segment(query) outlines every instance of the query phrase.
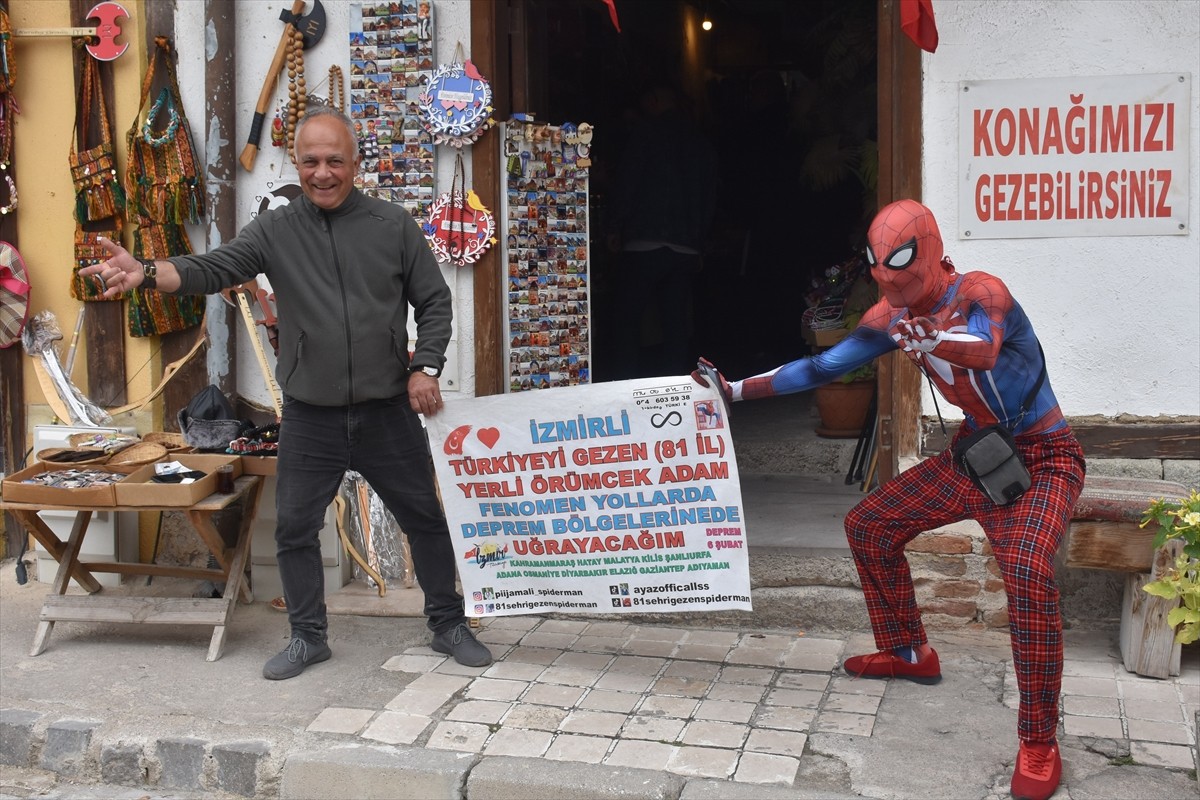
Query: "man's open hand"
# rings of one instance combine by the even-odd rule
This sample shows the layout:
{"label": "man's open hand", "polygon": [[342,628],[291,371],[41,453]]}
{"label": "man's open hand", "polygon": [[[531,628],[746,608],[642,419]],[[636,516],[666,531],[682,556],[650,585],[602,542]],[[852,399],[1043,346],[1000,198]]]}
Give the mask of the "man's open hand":
{"label": "man's open hand", "polygon": [[111,298],[138,287],[143,281],[143,265],[118,243],[107,238],[98,236],[97,240],[105,249],[110,257],[105,261],[80,269],[78,274],[83,277],[94,277],[101,285],[104,298]]}

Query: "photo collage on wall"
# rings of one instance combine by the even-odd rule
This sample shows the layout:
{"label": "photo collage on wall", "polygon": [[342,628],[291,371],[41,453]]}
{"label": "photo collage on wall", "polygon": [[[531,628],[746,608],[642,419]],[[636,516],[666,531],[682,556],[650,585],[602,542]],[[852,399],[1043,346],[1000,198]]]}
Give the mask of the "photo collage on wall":
{"label": "photo collage on wall", "polygon": [[514,118],[504,125],[503,162],[506,166],[506,188],[500,238],[506,242],[507,265],[506,302],[508,325],[509,391],[519,391],[590,383],[590,354],[588,169],[580,163],[581,146],[574,142],[576,127],[569,124],[557,127]]}
{"label": "photo collage on wall", "polygon": [[354,183],[367,194],[403,205],[418,221],[426,218],[434,199],[435,177],[435,156],[432,136],[422,125],[417,100],[434,72],[433,4],[430,0],[400,0],[351,6],[349,31],[350,63],[349,114],[359,135],[362,165]]}

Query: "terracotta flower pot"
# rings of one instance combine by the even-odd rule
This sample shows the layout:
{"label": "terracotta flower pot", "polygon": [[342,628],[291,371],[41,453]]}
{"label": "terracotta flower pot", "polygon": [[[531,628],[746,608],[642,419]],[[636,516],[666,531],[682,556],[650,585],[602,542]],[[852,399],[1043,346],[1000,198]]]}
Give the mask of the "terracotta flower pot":
{"label": "terracotta flower pot", "polygon": [[857,438],[867,421],[867,417],[876,382],[872,379],[844,383],[836,381],[817,388],[815,394],[821,424],[816,429],[817,435],[826,438]]}

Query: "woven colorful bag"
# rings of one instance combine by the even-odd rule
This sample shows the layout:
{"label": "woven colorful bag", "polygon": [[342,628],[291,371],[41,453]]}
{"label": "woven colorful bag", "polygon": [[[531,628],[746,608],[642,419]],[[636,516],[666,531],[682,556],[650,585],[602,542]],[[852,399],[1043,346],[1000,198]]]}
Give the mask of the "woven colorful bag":
{"label": "woven colorful bag", "polygon": [[86,231],[77,226],[75,230],[74,251],[74,258],[70,288],[70,293],[73,298],[84,302],[103,301],[119,301],[125,298],[120,294],[113,297],[103,297],[105,289],[101,280],[96,277],[85,278],[79,277],[79,270],[108,259],[108,253],[96,239],[101,236],[116,242],[121,241],[121,229],[102,231]]}
{"label": "woven colorful bag", "polygon": [[[130,301],[127,316],[130,336],[143,337],[189,329],[202,321],[207,300],[201,295],[167,295],[158,291],[139,288],[127,293]],[[133,255],[138,258],[161,258],[192,253],[192,249],[184,227],[175,223],[157,223],[139,217],[139,224],[134,233]]]}
{"label": "woven colorful bag", "polygon": [[[116,218],[111,227],[119,229],[126,201],[117,169],[112,133],[102,92],[97,62],[82,47],[77,47],[80,60],[81,87],[79,102],[79,116],[72,138],[69,159],[72,181],[76,194],[75,217],[80,224],[106,221]],[[92,115],[98,109],[100,142],[92,147],[83,148],[91,132]],[[76,150],[77,140],[82,151]]]}
{"label": "woven colorful bag", "polygon": [[[205,188],[201,166],[197,161],[178,85],[171,47],[165,36],[155,38],[156,48],[143,82],[139,114],[127,135],[128,160],[126,178],[126,188],[130,204],[138,218],[160,223],[199,223],[204,214]],[[169,80],[151,107],[146,107],[154,77],[156,63],[162,58]]]}
{"label": "woven colorful bag", "polygon": [[[167,38],[159,36],[143,82],[139,113],[127,135],[128,155],[126,190],[137,225],[134,235],[133,255],[138,258],[164,258],[193,252],[182,223],[198,223],[204,213],[205,189],[200,165],[197,161],[179,90],[171,47]],[[166,295],[154,290],[136,289],[129,293],[128,323],[130,336],[142,337],[186,330],[203,320],[205,297]],[[157,62],[162,59],[169,81],[151,108],[146,108]],[[162,132],[154,132],[165,121]]]}

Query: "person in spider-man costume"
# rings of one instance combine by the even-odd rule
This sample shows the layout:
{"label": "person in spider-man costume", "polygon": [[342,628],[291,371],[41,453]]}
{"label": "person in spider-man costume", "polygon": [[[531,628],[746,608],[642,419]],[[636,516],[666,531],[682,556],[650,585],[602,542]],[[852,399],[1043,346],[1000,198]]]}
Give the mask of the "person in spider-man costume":
{"label": "person in spider-man costume", "polygon": [[[901,200],[882,209],[869,227],[866,256],[883,297],[865,313],[856,329],[827,351],[783,365],[763,374],[730,383],[716,375],[727,398],[739,401],[810,390],[899,348],[966,417],[948,449],[889,480],[848,513],[845,525],[879,652],[847,659],[843,668],[861,678],[902,678],[931,685],[942,678],[937,654],[928,644],[903,547],[921,532],[966,519],[978,520],[989,540],[1006,590],[1015,670],[1020,694],[1018,721],[1019,750],[1011,785],[1013,797],[1043,800],[1052,795],[1062,775],[1056,737],[1063,650],[1054,559],[1085,478],[1083,451],[1066,422],[1047,377],[1027,409],[1020,410],[1045,368],[1043,353],[1029,319],[999,277],[978,271],[959,274],[943,252],[943,242],[933,212],[913,200]],[[1028,490],[1010,505],[996,506],[953,461],[953,444],[981,426],[1008,424],[1033,481]],[[699,370],[694,379],[708,386]]]}

